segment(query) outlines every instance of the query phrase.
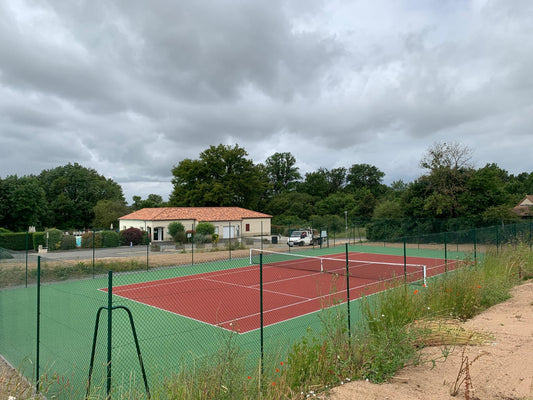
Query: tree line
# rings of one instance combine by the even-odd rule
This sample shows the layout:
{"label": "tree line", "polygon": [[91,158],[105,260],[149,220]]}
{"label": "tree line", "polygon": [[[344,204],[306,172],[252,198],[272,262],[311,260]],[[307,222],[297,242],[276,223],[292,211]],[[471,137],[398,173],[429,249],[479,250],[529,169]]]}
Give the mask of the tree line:
{"label": "tree line", "polygon": [[[524,172],[514,176],[492,162],[478,169],[471,164],[472,150],[459,143],[436,143],[427,149],[420,159],[423,174],[412,182],[396,181],[388,185],[382,183],[385,175],[378,167],[363,163],[331,169],[319,168],[315,171],[301,174],[294,156],[288,152],[275,152],[262,163],[254,163],[243,147],[224,145],[210,146],[195,159],[184,159],[172,168],[173,190],[167,202],[159,195],[151,194],[145,199],[133,195],[131,207],[127,205],[120,185],[90,169],[75,163],[43,171],[37,176],[9,176],[0,180],[0,227],[14,231],[25,231],[29,226],[74,229],[93,227],[108,228],[117,223],[117,218],[129,212],[147,207],[176,206],[237,206],[271,214],[275,225],[298,225],[327,226],[338,231],[345,227],[346,222],[364,224],[386,220],[407,220],[426,221],[424,231],[436,230],[435,221],[464,221],[459,224],[483,225],[516,218],[510,209],[526,195],[533,193],[533,172]],[[441,227],[437,229],[459,228],[456,226]]]}

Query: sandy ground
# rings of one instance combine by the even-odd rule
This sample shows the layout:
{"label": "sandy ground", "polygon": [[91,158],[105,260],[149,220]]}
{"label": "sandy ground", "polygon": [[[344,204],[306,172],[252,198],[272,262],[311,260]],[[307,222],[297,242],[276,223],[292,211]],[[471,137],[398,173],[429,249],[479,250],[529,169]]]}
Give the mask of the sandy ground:
{"label": "sandy ground", "polygon": [[[475,400],[495,399],[504,400],[533,399],[533,282],[514,288],[512,299],[493,307],[465,323],[464,327],[474,331],[490,333],[493,337],[493,342],[479,346],[454,347],[452,352],[446,359],[442,358],[444,347],[431,347],[423,350],[423,359],[427,362],[415,367],[407,367],[397,373],[396,377],[389,383],[377,385],[367,382],[350,382],[332,390],[329,399],[336,400],[369,399],[398,400],[416,399],[449,400],[454,398]],[[464,382],[460,387],[458,394],[454,397],[450,395],[450,389],[457,379],[461,366],[461,360],[467,356],[471,364],[469,368],[473,391],[466,394]],[[438,360],[433,368],[432,360]]]}

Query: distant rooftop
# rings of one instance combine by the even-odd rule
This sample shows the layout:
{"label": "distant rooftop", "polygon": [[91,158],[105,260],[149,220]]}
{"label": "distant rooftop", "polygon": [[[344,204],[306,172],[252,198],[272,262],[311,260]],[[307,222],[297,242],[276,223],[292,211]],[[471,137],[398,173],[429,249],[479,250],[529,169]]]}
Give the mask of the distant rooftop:
{"label": "distant rooftop", "polygon": [[270,215],[238,207],[161,207],[159,208],[145,208],[126,215],[119,218],[119,220],[138,220],[157,221],[180,220],[194,220],[203,222],[222,221],[233,221],[245,219],[262,218],[273,218]]}

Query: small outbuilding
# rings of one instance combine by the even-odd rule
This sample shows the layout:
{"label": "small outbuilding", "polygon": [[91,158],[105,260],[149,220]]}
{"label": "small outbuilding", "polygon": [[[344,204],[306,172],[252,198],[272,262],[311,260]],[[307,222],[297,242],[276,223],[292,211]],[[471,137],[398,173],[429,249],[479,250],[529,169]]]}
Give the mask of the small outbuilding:
{"label": "small outbuilding", "polygon": [[194,231],[199,222],[208,222],[214,225],[216,234],[218,234],[220,239],[239,238],[270,235],[271,229],[271,215],[258,212],[238,207],[161,207],[159,208],[144,208],[119,218],[119,229],[122,230],[134,227],[148,232],[151,241],[160,241],[169,240],[168,225],[172,222],[180,222],[184,226],[186,231]]}
{"label": "small outbuilding", "polygon": [[513,212],[517,214],[519,216],[524,218],[533,217],[533,195],[527,195],[524,199],[513,208]]}

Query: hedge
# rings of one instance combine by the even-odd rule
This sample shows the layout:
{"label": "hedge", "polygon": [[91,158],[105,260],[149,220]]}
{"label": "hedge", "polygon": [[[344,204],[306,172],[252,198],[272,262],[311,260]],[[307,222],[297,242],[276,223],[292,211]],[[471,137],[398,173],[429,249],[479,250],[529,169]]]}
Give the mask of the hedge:
{"label": "hedge", "polygon": [[16,251],[22,251],[26,250],[26,239],[28,235],[28,247],[32,248],[31,247],[33,242],[33,237],[34,233],[20,232],[22,233],[0,233],[0,247],[3,248]]}

